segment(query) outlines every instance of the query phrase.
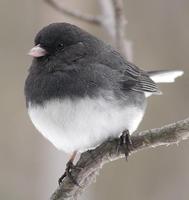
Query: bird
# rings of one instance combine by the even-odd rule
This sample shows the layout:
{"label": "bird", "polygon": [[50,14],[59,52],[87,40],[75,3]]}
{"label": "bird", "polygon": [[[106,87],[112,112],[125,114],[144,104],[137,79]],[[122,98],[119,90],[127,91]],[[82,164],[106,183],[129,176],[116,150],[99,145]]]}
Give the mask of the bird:
{"label": "bird", "polygon": [[26,99],[26,105],[30,119],[38,131],[53,144],[56,148],[65,152],[71,154],[68,166],[72,166],[77,152],[83,152],[94,148],[109,138],[116,138],[121,136],[123,130],[128,130],[130,135],[137,129],[144,116],[147,104],[147,98],[152,95],[160,95],[161,93],[157,83],[170,82],[174,82],[174,79],[184,74],[182,70],[164,70],[146,71],[141,69],[134,64],[128,61],[116,50],[110,45],[101,40],[84,30],[74,25],[63,22],[50,24],[41,29],[37,34],[34,41],[34,45],[28,53],[33,59],[25,82],[25,86],[24,90]]}

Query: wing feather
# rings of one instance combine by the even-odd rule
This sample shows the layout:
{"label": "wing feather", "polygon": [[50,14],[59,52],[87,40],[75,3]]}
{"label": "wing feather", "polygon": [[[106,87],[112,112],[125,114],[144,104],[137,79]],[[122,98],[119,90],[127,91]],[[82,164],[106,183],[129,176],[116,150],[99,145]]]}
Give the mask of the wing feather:
{"label": "wing feather", "polygon": [[124,89],[136,91],[141,92],[147,92],[159,94],[161,93],[159,89],[158,88],[157,84],[149,77],[148,73],[138,68],[138,67],[131,63],[127,62],[126,64],[126,68],[124,73],[123,82],[122,80],[123,87]]}

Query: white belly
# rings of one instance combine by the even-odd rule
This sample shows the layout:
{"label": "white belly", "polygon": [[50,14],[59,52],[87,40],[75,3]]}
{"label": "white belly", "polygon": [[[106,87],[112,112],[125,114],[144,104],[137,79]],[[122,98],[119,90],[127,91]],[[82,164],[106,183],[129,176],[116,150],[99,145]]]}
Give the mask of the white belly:
{"label": "white belly", "polygon": [[86,99],[76,100],[67,99],[63,100],[52,100],[42,106],[34,105],[29,105],[28,109],[29,115],[32,121],[35,126],[42,134],[45,137],[54,144],[57,148],[62,150],[66,152],[72,152],[76,150],[81,152],[87,149],[93,148],[102,142],[106,139],[110,137],[118,137],[124,129],[128,129],[131,133],[136,130],[143,116],[143,111],[132,106],[130,107],[122,107],[107,101],[103,98],[99,98],[94,100],[89,98],[84,98]]}

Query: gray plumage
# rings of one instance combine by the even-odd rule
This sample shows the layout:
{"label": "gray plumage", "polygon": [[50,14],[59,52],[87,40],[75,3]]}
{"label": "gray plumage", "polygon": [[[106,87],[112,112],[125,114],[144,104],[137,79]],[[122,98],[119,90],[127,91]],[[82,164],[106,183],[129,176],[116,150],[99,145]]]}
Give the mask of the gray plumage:
{"label": "gray plumage", "polygon": [[[71,151],[76,150],[81,151],[93,147],[109,137],[116,137],[124,129],[128,129],[132,132],[136,129],[143,117],[146,105],[145,93],[155,94],[159,94],[160,92],[156,83],[149,76],[158,78],[159,72],[146,72],[133,64],[127,61],[116,51],[110,46],[83,30],[73,25],[66,23],[56,23],[43,28],[37,35],[35,39],[35,45],[47,52],[44,56],[40,56],[33,59],[25,85],[26,102],[30,116],[37,129],[54,144],[58,148],[67,151]],[[94,119],[90,116],[87,118],[83,117],[86,114],[79,108],[84,105],[81,103],[83,99],[87,99],[86,101],[92,116],[94,110]],[[78,133],[81,141],[76,140],[74,145],[74,136],[77,135],[77,130],[85,123],[90,124],[90,127],[81,129]],[[104,114],[103,124],[96,124],[94,120]],[[114,123],[110,131],[108,127],[108,119]],[[52,124],[48,131],[45,126],[45,123]],[[67,115],[67,119],[63,119],[62,116]],[[77,113],[82,112],[82,116]],[[55,132],[59,132],[58,137]],[[56,111],[53,115],[53,109]],[[57,107],[59,109],[57,115]],[[108,110],[112,109],[112,113]],[[74,116],[78,116],[79,120]],[[73,124],[69,122],[73,120]],[[68,106],[65,109],[64,105]],[[136,114],[139,113],[139,118]]]}

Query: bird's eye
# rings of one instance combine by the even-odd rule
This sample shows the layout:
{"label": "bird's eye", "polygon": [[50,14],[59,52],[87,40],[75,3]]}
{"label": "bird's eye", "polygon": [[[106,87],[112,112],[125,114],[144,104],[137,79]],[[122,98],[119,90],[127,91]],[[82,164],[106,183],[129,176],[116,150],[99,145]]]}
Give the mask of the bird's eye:
{"label": "bird's eye", "polygon": [[59,49],[63,49],[64,48],[64,44],[63,43],[59,43],[57,47]]}

